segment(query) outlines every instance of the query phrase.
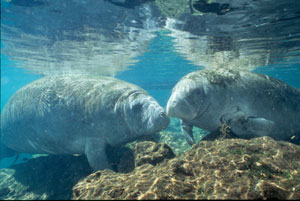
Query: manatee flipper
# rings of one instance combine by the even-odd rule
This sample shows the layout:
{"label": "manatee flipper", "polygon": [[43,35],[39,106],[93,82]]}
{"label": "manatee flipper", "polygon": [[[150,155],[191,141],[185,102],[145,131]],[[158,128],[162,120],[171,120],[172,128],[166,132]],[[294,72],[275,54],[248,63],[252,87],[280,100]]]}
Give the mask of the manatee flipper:
{"label": "manatee flipper", "polygon": [[268,120],[264,118],[254,117],[248,117],[248,126],[249,130],[259,136],[268,136],[272,131],[275,125],[276,124],[272,121]]}
{"label": "manatee flipper", "polygon": [[111,169],[111,167],[108,161],[106,153],[106,143],[96,138],[88,138],[86,141],[85,154],[91,167],[95,170]]}
{"label": "manatee flipper", "polygon": [[193,126],[182,120],[181,121],[181,127],[182,133],[183,133],[186,140],[191,147],[194,143],[195,145],[195,141],[193,135]]}
{"label": "manatee flipper", "polygon": [[245,113],[241,111],[239,107],[237,105],[236,107],[232,107],[229,111],[228,113],[223,114],[221,118],[220,117],[220,122],[223,124],[229,123],[232,119],[237,119],[245,117]]}
{"label": "manatee flipper", "polygon": [[272,121],[259,117],[252,117],[246,116],[246,114],[237,107],[235,112],[231,113],[228,113],[222,116],[221,121],[223,123],[225,123],[230,126],[230,129],[237,135],[242,137],[253,136],[268,136],[272,131],[274,127],[275,123]]}

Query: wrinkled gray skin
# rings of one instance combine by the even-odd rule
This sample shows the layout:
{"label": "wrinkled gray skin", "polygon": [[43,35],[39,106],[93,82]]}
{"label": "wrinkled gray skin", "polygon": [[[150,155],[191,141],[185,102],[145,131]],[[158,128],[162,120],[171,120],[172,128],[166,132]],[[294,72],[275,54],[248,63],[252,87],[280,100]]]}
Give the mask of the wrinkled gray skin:
{"label": "wrinkled gray skin", "polygon": [[288,140],[294,136],[299,138],[300,132],[300,90],[291,87],[284,83],[268,76],[246,71],[237,71],[222,69],[213,69],[209,70],[203,70],[190,73],[185,76],[176,84],[168,101],[166,110],[168,116],[180,118],[182,131],[190,145],[194,144],[194,140],[192,130],[194,126],[211,132],[217,130],[222,123],[227,124],[235,135],[244,138],[250,138],[258,136],[269,136],[277,140]]}
{"label": "wrinkled gray skin", "polygon": [[124,143],[141,136],[153,134],[167,127],[169,123],[169,119],[166,115],[164,109],[150,96],[142,89],[134,85],[123,81],[108,77],[95,77],[80,75],[69,75],[67,76],[51,76],[42,78],[27,85],[16,92],[7,103],[3,109],[1,122],[2,124],[2,143],[13,150],[20,152],[46,154],[85,154],[91,167],[95,170],[110,168],[105,151],[107,145],[115,146]]}

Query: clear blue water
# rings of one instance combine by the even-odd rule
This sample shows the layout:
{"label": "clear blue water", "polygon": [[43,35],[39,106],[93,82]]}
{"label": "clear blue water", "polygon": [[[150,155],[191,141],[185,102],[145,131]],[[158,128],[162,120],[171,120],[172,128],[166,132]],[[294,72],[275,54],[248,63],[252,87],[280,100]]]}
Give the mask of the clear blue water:
{"label": "clear blue water", "polygon": [[[75,73],[107,75],[138,85],[144,89],[160,103],[165,108],[172,89],[181,77],[193,71],[214,67],[221,64],[235,68],[240,68],[274,77],[300,90],[300,6],[299,1],[292,1],[286,4],[280,1],[275,1],[273,8],[253,1],[249,6],[257,9],[256,14],[250,15],[247,9],[234,9],[223,15],[214,11],[209,12],[202,16],[185,13],[174,17],[159,13],[159,9],[150,12],[154,1],[150,1],[132,8],[128,8],[108,3],[112,1],[100,1],[92,6],[90,1],[70,1],[63,3],[56,1],[43,1],[1,0],[1,111],[8,100],[16,91],[25,85],[46,75]],[[14,158],[0,160],[0,167],[7,167],[13,162]],[[238,1],[232,1],[232,7],[237,8]],[[28,157],[31,155],[22,155],[21,157]]]}

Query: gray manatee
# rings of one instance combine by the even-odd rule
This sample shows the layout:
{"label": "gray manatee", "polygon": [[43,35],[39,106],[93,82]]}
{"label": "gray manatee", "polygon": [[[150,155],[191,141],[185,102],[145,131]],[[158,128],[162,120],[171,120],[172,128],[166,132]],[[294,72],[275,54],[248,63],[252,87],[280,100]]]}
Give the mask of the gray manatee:
{"label": "gray manatee", "polygon": [[18,90],[9,100],[5,106],[1,116],[2,131],[1,140],[4,145],[13,150],[20,152],[46,154],[85,154],[91,167],[95,170],[99,170],[107,168],[111,168],[108,162],[105,150],[107,145],[115,146],[145,135],[151,135],[167,127],[169,123],[169,119],[164,110],[148,93],[139,87],[134,85],[114,78],[82,75],[66,75],[64,76],[52,76],[44,77],[25,86]]}
{"label": "gray manatee", "polygon": [[218,69],[202,70],[190,73],[185,76],[176,84],[168,101],[166,111],[168,116],[173,117],[181,118],[181,129],[187,140],[190,145],[194,144],[193,131],[193,126],[212,132],[219,128],[223,124],[228,125],[231,131],[239,137],[246,138],[250,138],[260,136],[269,136],[277,140],[289,140],[295,138],[299,139],[300,133],[300,90],[294,88],[280,81],[268,76],[246,71],[240,71],[224,69]]}

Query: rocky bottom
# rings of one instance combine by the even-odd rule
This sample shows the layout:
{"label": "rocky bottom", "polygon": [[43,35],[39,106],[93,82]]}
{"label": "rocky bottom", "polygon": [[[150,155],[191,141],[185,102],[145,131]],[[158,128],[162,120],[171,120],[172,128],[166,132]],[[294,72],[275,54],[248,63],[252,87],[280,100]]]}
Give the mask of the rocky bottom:
{"label": "rocky bottom", "polygon": [[73,199],[300,199],[300,147],[296,145],[286,142],[278,142],[268,137],[261,137],[248,140],[240,139],[227,139],[211,141],[202,141],[195,145],[185,153],[175,158],[163,161],[155,165],[147,163],[137,167],[131,173],[117,173],[110,170],[98,171],[88,176],[73,187]]}
{"label": "rocky bottom", "polygon": [[105,170],[92,173],[84,156],[45,156],[28,160],[26,163],[16,165],[10,168],[0,170],[0,199],[38,199],[42,200],[49,199],[158,199],[300,199],[300,146],[286,142],[276,141],[268,137],[261,137],[248,140],[242,139],[220,139],[212,141],[201,141],[181,154],[175,154],[167,144],[150,141],[146,141],[131,143],[118,148],[108,148],[107,153],[111,159],[111,163],[114,170]]}
{"label": "rocky bottom", "polygon": [[24,163],[12,166],[11,168],[6,168],[0,169],[0,200],[56,200],[60,199],[64,200],[71,199],[72,193],[72,187],[81,179],[92,173],[92,171],[89,166],[87,160],[84,156],[58,156],[53,155],[49,156],[43,156],[31,159]]}

